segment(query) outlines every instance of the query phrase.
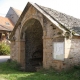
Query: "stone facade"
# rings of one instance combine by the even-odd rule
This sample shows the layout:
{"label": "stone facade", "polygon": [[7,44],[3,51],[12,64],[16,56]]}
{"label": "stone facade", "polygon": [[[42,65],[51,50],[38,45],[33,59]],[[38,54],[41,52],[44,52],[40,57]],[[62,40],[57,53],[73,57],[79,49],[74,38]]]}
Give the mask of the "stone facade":
{"label": "stone facade", "polygon": [[[43,36],[41,37],[43,41],[43,64],[42,66],[47,69],[51,67],[52,67],[59,70],[68,68],[74,65],[76,65],[80,63],[80,50],[79,46],[80,42],[80,38],[73,37],[71,38],[66,38],[66,36],[62,34],[64,34],[64,32],[58,28],[55,24],[50,21],[43,15],[37,10],[32,6],[29,7],[31,8],[29,8],[21,22],[21,23],[18,27],[16,31],[14,36],[12,37],[11,50],[11,59],[14,60],[18,61],[25,69],[26,65],[25,67],[26,63],[26,59],[27,61],[26,55],[28,55],[25,51],[27,50],[26,46],[24,45],[26,45],[25,32],[27,29],[27,32],[34,28],[37,24],[36,23],[40,22],[38,23],[41,23],[38,25],[41,25],[42,29]],[[53,46],[56,41],[56,43],[59,42],[63,42],[64,44],[64,60],[58,60],[54,59],[54,48]],[[36,31],[35,35],[40,32],[37,28],[35,29],[39,31]],[[35,41],[37,41],[36,39],[38,38],[35,38]],[[33,46],[32,44],[28,46]],[[35,23],[35,21],[39,21],[37,22]],[[31,27],[31,29],[28,28]],[[31,34],[32,36],[34,35],[32,34]],[[34,45],[36,46],[35,43]]]}
{"label": "stone facade", "polygon": [[70,69],[71,66],[78,65],[80,64],[80,47],[79,49],[80,42],[80,38],[76,37],[78,38],[74,37],[71,39],[65,39],[65,58],[64,67],[69,67]]}

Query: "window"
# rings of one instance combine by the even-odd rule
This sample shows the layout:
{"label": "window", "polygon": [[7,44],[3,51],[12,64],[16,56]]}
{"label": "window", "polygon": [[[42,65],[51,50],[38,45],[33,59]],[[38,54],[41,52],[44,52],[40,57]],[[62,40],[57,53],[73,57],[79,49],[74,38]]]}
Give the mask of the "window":
{"label": "window", "polygon": [[64,42],[54,42],[53,45],[53,58],[56,60],[62,60],[63,62],[64,58]]}

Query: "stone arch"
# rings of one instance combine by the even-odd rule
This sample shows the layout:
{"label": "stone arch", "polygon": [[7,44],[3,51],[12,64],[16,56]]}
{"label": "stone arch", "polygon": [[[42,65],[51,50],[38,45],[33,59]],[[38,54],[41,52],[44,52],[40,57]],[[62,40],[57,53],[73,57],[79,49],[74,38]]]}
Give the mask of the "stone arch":
{"label": "stone arch", "polygon": [[23,64],[21,65],[24,65],[26,71],[36,71],[37,67],[42,66],[43,58],[43,42],[42,38],[43,34],[43,29],[41,24],[39,20],[33,18],[28,20],[27,20],[23,27],[22,28],[20,37],[21,41],[20,46],[20,60],[22,61],[19,61]]}

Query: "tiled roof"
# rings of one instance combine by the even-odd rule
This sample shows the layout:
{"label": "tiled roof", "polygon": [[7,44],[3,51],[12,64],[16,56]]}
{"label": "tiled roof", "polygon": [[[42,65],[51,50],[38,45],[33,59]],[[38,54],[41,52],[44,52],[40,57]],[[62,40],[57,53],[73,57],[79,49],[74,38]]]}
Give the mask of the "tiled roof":
{"label": "tiled roof", "polygon": [[12,31],[14,27],[14,26],[10,20],[8,18],[0,16],[0,30]]}
{"label": "tiled roof", "polygon": [[1,25],[0,26],[0,30],[4,30],[7,31],[9,30],[5,27]]}
{"label": "tiled roof", "polygon": [[80,34],[80,19],[75,18],[71,16],[65,14],[52,9],[45,7],[37,5],[43,10],[54,19],[65,27],[69,29],[70,30],[74,31],[79,34]]}
{"label": "tiled roof", "polygon": [[22,12],[23,11],[18,10],[18,9],[11,7],[15,12],[18,16],[20,16]]}
{"label": "tiled roof", "polygon": [[[62,30],[66,30],[70,32],[70,31],[73,31],[75,33],[74,35],[76,35],[76,32],[78,36],[80,36],[80,19],[78,19],[71,16],[70,16],[52,9],[45,7],[39,5],[35,3],[28,2],[28,3],[23,11],[19,19],[18,19],[17,24],[15,25],[15,27],[12,33],[11,33],[11,35],[14,35],[15,34],[15,32],[19,24],[20,24],[25,14],[25,15],[29,8],[32,5],[34,8],[36,8],[39,12],[42,13],[44,16],[47,17],[47,19],[49,19],[53,24],[55,20],[57,23],[59,23],[60,25],[63,25],[61,27]],[[60,26],[58,26],[60,28]],[[63,26],[63,27],[62,27]],[[62,28],[63,28],[63,29]]]}

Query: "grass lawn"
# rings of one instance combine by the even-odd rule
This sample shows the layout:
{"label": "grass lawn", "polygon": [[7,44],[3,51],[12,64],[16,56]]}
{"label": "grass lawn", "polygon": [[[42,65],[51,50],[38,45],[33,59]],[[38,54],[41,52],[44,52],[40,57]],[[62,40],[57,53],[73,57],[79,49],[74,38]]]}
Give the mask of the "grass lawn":
{"label": "grass lawn", "polygon": [[51,69],[49,70],[43,70],[36,72],[26,72],[18,71],[13,64],[14,63],[5,62],[7,63],[0,63],[0,80],[80,80],[80,69],[73,69],[69,71],[64,71],[66,72],[62,71],[64,72],[57,72]]}

